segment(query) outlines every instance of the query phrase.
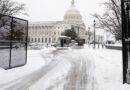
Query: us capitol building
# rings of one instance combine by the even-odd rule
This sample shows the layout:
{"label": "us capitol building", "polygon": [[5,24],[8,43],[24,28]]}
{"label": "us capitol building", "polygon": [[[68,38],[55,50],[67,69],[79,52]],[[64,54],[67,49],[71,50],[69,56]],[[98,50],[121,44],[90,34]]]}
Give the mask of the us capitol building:
{"label": "us capitol building", "polygon": [[85,40],[87,43],[88,36],[87,38],[86,31],[86,27],[82,19],[82,17],[80,13],[76,8],[75,6],[75,2],[76,1],[72,0],[71,5],[71,6],[67,11],[64,16],[64,20],[62,21],[49,21],[37,22],[29,23],[29,41],[30,43],[34,43],[40,45],[48,45],[46,44],[50,45],[54,43],[58,43],[59,39],[59,38],[61,35],[61,33],[68,29],[72,29],[70,28],[74,27],[76,32],[79,36],[80,38]]}

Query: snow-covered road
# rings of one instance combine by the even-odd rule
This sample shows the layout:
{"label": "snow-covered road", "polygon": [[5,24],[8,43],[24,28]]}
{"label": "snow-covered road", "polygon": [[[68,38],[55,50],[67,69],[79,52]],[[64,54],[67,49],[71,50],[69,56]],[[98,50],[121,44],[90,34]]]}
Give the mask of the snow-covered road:
{"label": "snow-covered road", "polygon": [[[85,53],[83,49],[79,49],[81,50],[68,50],[56,51],[58,54],[52,59],[56,60],[54,61],[59,63],[52,69],[53,70],[48,71],[48,73],[41,78],[37,83],[32,86],[31,86],[29,90],[61,90],[90,90],[94,90],[94,65],[91,57],[91,60],[90,57]],[[55,79],[59,79],[60,77],[60,80],[55,80],[55,83],[50,83]],[[53,61],[52,63],[54,63]],[[60,75],[57,75],[58,74]]]}
{"label": "snow-covered road", "polygon": [[[52,90],[56,88],[58,88],[58,86],[63,84],[64,82],[65,77],[67,74],[71,66],[69,61],[64,58],[65,52],[63,51],[57,51],[57,50],[51,53],[55,55],[54,56],[52,59],[54,60],[48,65],[47,66],[53,67],[51,66],[55,64],[55,66],[49,70],[47,70],[48,72],[46,73],[42,72],[38,74],[44,73],[39,81],[35,82],[35,84],[28,87],[27,90],[29,89],[30,90]],[[46,68],[42,68],[45,69],[46,71]]]}
{"label": "snow-covered road", "polygon": [[[92,59],[88,58],[87,54],[84,53],[84,50],[80,50],[76,51],[78,50],[73,50],[71,54],[69,59],[68,59],[71,63],[72,67],[67,77],[67,82],[64,86],[64,90],[95,90],[94,87],[95,89],[94,84],[94,64],[91,62],[93,62]],[[75,55],[75,56],[73,59],[72,56],[73,56]]]}

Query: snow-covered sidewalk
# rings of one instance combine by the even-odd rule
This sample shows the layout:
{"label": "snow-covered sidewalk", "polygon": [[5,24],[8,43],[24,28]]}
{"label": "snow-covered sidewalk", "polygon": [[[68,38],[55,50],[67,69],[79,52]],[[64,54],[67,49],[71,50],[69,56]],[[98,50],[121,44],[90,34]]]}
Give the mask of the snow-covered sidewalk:
{"label": "snow-covered sidewalk", "polygon": [[[0,69],[0,90],[20,90],[25,87],[27,83],[29,84],[31,80],[37,79],[40,77],[34,78],[34,77],[38,76],[36,75],[39,71],[40,74],[40,72],[45,65],[49,63],[52,59],[50,59],[54,56],[51,54],[50,53],[51,52],[55,49],[44,49],[44,53],[43,50],[28,50],[28,60],[26,65],[21,67],[15,68],[8,70]],[[46,57],[49,53],[50,55],[49,55],[50,57],[49,58],[45,58],[43,59],[42,55],[46,55]],[[21,89],[19,88],[22,87]]]}

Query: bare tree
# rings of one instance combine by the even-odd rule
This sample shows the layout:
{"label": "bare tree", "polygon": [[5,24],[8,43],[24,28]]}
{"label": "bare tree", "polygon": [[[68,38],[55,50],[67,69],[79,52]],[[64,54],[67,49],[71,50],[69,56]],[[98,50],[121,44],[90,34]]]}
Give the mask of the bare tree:
{"label": "bare tree", "polygon": [[114,35],[117,40],[121,40],[122,36],[121,25],[121,5],[120,0],[109,0],[106,2],[102,4],[105,5],[106,9],[106,10],[102,16],[98,14],[94,14],[93,16],[98,20],[98,28],[104,29],[105,30],[109,32]]}
{"label": "bare tree", "polygon": [[3,14],[12,16],[16,15],[20,13],[27,15],[27,13],[22,12],[25,11],[25,5],[24,4],[20,4],[14,1],[10,0],[0,0],[0,14]]}
{"label": "bare tree", "polygon": [[[25,10],[25,5],[24,4],[20,4],[14,1],[10,0],[0,0],[0,14],[8,15],[13,16],[20,14],[21,14],[27,15],[28,14],[24,12]],[[0,15],[0,40],[6,40],[4,39],[9,40],[10,40],[11,28],[11,18],[7,16]]]}

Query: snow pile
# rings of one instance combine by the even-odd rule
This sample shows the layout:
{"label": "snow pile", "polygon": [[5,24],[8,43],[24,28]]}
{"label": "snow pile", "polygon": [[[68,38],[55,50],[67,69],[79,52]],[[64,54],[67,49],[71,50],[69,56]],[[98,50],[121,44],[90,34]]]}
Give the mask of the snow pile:
{"label": "snow pile", "polygon": [[108,46],[118,46],[122,47],[122,44],[105,44]]}

